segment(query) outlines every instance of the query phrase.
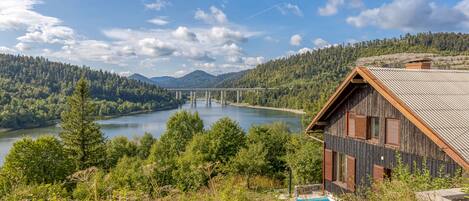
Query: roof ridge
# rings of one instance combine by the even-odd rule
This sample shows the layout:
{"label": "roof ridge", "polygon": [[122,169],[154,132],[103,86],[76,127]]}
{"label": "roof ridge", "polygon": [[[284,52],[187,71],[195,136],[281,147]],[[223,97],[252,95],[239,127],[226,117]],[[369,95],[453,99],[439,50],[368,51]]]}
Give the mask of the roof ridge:
{"label": "roof ridge", "polygon": [[380,70],[395,71],[399,71],[416,72],[439,72],[456,73],[469,73],[469,70],[463,70],[445,69],[414,69],[398,68],[394,68],[376,67],[365,67],[371,70]]}

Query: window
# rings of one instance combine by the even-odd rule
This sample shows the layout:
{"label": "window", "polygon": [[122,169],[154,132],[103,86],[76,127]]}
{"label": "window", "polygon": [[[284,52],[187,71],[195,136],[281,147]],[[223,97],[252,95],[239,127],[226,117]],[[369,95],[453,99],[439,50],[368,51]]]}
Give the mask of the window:
{"label": "window", "polygon": [[386,119],[386,144],[397,146],[399,146],[400,141],[399,130],[400,129],[399,124],[399,120],[397,119]]}
{"label": "window", "polygon": [[342,153],[339,153],[335,152],[335,168],[336,172],[335,177],[335,181],[343,183],[347,182],[346,181],[346,169],[347,171],[346,162],[346,155]]}
{"label": "window", "polygon": [[369,133],[368,138],[369,138],[377,140],[379,139],[380,126],[380,122],[378,117],[369,117]]}
{"label": "window", "polygon": [[358,115],[354,113],[356,112],[349,111],[348,113],[347,111],[346,124],[346,132],[348,137],[358,138],[362,139],[366,139],[367,121],[367,117],[363,115]]}

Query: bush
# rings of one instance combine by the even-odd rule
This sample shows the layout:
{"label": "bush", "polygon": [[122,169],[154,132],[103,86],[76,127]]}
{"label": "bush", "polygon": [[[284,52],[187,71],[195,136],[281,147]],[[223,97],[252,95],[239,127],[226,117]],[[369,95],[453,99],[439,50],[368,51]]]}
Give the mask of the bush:
{"label": "bush", "polygon": [[150,133],[145,133],[138,141],[139,143],[137,149],[138,156],[142,159],[144,159],[148,158],[152,145],[154,144],[156,140],[155,139]]}
{"label": "bush", "polygon": [[121,136],[119,137],[115,137],[111,140],[107,142],[106,147],[107,157],[106,166],[107,168],[111,168],[115,166],[119,160],[121,158],[125,156],[132,157],[137,155],[137,146],[135,142],[129,141],[127,137]]}
{"label": "bush", "polygon": [[21,185],[16,188],[6,196],[1,199],[7,201],[28,200],[46,200],[57,201],[61,200],[66,201],[69,195],[67,191],[62,184],[33,184],[29,185]]}
{"label": "bush", "polygon": [[262,169],[262,173],[266,175],[281,179],[283,178],[286,167],[285,159],[286,151],[286,146],[288,143],[290,136],[290,131],[285,123],[275,123],[258,126],[254,126],[250,128],[247,137],[247,144],[255,144],[262,143],[264,146],[267,153],[266,155],[267,165]]}
{"label": "bush", "polygon": [[4,167],[3,167],[2,172],[10,181],[19,182],[26,184],[34,183],[51,183],[64,180],[69,175],[73,169],[72,163],[67,157],[63,150],[63,147],[59,140],[52,136],[42,136],[35,140],[31,138],[24,138],[14,143],[14,144],[5,159]]}
{"label": "bush", "polygon": [[299,184],[303,184],[320,183],[322,180],[322,148],[320,144],[316,142],[301,135],[296,135],[291,138],[289,145],[289,150],[286,159],[288,165],[292,172],[295,183]]}

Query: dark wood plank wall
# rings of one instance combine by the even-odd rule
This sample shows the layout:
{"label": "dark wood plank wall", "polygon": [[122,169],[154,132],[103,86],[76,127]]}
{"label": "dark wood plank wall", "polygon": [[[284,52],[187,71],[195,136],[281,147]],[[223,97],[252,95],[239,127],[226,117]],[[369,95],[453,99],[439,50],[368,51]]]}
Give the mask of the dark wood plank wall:
{"label": "dark wood plank wall", "polygon": [[442,160],[452,162],[453,160],[406,118],[383,97],[378,92],[368,85],[359,85],[357,90],[341,105],[338,108],[328,119],[329,124],[325,129],[325,133],[345,137],[346,135],[346,120],[345,116],[347,111],[353,111],[360,115],[379,117],[381,126],[380,131],[380,139],[378,145],[385,146],[385,124],[386,118],[395,118],[400,120],[400,144],[399,151],[415,154],[439,160]]}
{"label": "dark wood plank wall", "polygon": [[[370,178],[372,173],[373,163],[390,169],[396,165],[396,153],[399,153],[404,163],[409,165],[412,172],[416,163],[418,169],[422,169],[422,161],[426,161],[426,165],[433,176],[437,176],[440,172],[440,168],[443,167],[443,172],[449,174],[453,174],[460,168],[456,163],[414,125],[406,118],[383,97],[378,92],[368,85],[358,85],[354,93],[347,98],[327,120],[330,123],[325,127],[324,134],[325,144],[326,148],[352,156],[356,158],[356,186],[368,186],[371,182]],[[360,115],[379,117],[381,126],[380,130],[378,143],[373,143],[367,140],[346,137],[346,111],[353,111]],[[395,118],[400,120],[400,146],[397,148],[392,148],[385,145],[385,124],[386,118]],[[325,186],[326,190],[336,193],[341,193],[346,191],[333,183],[326,181]],[[384,160],[380,160],[383,155]]]}
{"label": "dark wood plank wall", "polygon": [[[372,175],[373,165],[379,165],[391,169],[397,165],[397,154],[399,154],[401,159],[404,164],[409,164],[409,168],[413,172],[415,168],[421,170],[423,163],[429,170],[431,175],[435,177],[440,175],[441,173],[449,175],[454,175],[460,167],[454,162],[449,162],[425,157],[414,154],[398,151],[381,146],[368,143],[364,141],[341,137],[333,135],[325,134],[324,138],[326,147],[325,148],[337,152],[344,153],[355,158],[356,171],[355,172],[355,182],[357,187],[370,186]],[[347,191],[334,184],[329,181],[330,185],[326,185],[326,190],[336,193],[348,192]]]}

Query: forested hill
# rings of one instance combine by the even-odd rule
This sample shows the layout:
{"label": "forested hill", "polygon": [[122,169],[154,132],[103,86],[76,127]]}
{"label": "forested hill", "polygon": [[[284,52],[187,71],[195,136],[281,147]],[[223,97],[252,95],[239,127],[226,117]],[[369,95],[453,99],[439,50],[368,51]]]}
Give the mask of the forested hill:
{"label": "forested hill", "polygon": [[176,106],[177,102],[167,91],[154,85],[149,84],[125,78],[109,72],[91,70],[90,68],[55,62],[51,62],[44,58],[40,57],[17,56],[4,54],[0,54],[0,128],[20,128],[38,126],[47,124],[54,120],[59,119],[60,115],[64,108],[65,97],[71,94],[75,84],[81,76],[85,76],[90,82],[91,90],[91,96],[94,98],[96,115],[112,115],[125,114],[138,111],[163,109]]}
{"label": "forested hill", "polygon": [[397,38],[367,41],[353,44],[340,45],[278,59],[272,60],[266,63],[259,65],[254,69],[247,72],[240,78],[222,83],[221,86],[230,87],[278,87],[280,90],[272,91],[266,91],[259,95],[252,93],[245,94],[245,101],[251,104],[277,107],[303,109],[311,116],[319,109],[338,84],[343,78],[355,65],[356,59],[364,57],[400,53],[433,53],[441,55],[469,55],[469,34],[451,33],[422,33],[414,35],[407,35]]}

